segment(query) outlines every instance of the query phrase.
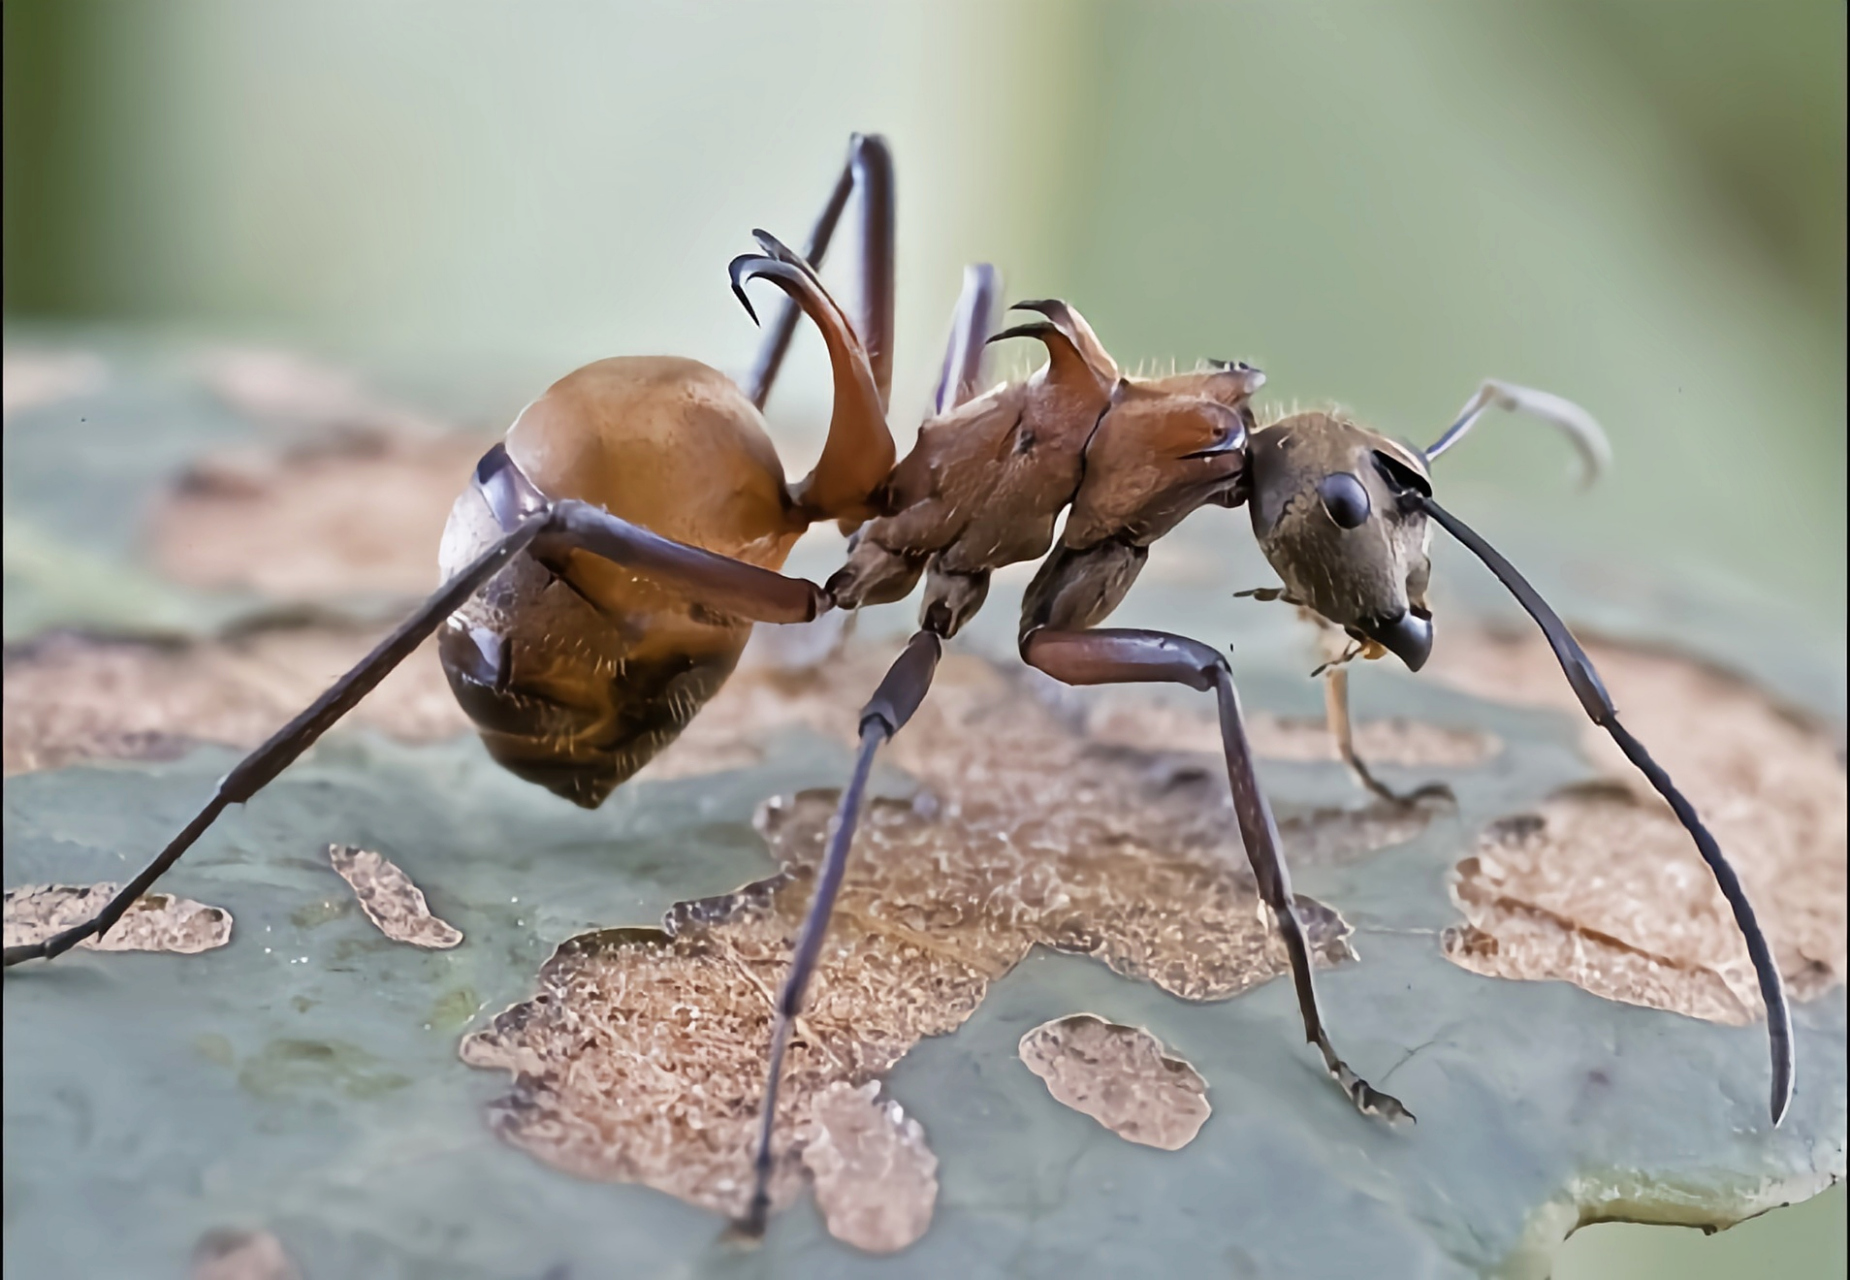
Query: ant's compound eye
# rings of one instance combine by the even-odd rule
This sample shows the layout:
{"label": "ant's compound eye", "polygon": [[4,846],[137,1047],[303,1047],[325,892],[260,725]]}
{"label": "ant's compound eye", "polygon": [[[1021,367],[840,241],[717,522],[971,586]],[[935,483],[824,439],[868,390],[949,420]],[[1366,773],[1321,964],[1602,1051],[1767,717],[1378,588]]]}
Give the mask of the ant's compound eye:
{"label": "ant's compound eye", "polygon": [[1364,523],[1370,515],[1371,505],[1367,490],[1355,476],[1347,472],[1336,472],[1325,477],[1318,485],[1318,493],[1329,515],[1340,528],[1353,529]]}

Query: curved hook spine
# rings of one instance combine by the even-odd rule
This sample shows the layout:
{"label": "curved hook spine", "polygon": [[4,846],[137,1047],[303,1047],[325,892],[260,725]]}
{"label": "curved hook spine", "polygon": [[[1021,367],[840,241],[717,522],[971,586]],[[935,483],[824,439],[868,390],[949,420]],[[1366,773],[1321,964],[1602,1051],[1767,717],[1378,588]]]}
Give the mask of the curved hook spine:
{"label": "curved hook spine", "polygon": [[829,355],[834,385],[834,401],[824,450],[810,474],[789,490],[796,509],[810,522],[821,518],[859,520],[871,515],[870,498],[892,470],[897,451],[885,421],[884,401],[867,352],[850,321],[805,261],[768,233],[754,232],[767,254],[736,257],[728,267],[733,290],[750,315],[757,319],[744,287],[755,279],[767,279],[792,299],[819,329]]}
{"label": "curved hook spine", "polygon": [[1105,349],[1093,330],[1076,309],[1060,299],[1038,299],[1019,302],[1011,306],[1008,310],[1029,310],[1045,316],[1072,344],[1102,382],[1109,383],[1119,379],[1120,373],[1118,365]]}

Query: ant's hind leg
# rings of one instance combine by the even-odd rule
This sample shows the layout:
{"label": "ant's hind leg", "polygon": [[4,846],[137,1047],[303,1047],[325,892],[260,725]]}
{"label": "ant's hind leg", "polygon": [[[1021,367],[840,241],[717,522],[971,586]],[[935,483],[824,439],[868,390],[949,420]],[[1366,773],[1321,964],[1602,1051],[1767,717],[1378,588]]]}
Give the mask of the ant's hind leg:
{"label": "ant's hind leg", "polygon": [[1285,943],[1308,1042],[1316,1044],[1329,1071],[1361,1112],[1391,1121],[1414,1119],[1398,1100],[1373,1088],[1337,1056],[1323,1023],[1312,976],[1311,957],[1302,923],[1297,915],[1274,816],[1259,784],[1229,665],[1212,647],[1190,639],[1156,631],[1109,629],[1080,631],[1043,629],[1029,632],[1022,640],[1022,656],[1031,665],[1065,683],[1079,685],[1155,682],[1180,684],[1217,695],[1223,743],[1235,813],[1260,892]]}
{"label": "ant's hind leg", "polygon": [[227,807],[249,800],[349,711],[505,565],[532,543],[548,522],[546,515],[537,515],[515,528],[449,580],[417,611],[311,705],[250,754],[219,782],[216,792],[184,829],[92,919],[34,944],[4,948],[4,965],[9,967],[26,960],[54,958],[89,937],[103,934],[189,849]]}
{"label": "ant's hind leg", "polygon": [[1348,671],[1344,665],[1332,665],[1324,671],[1326,721],[1341,759],[1357,782],[1370,793],[1382,800],[1400,806],[1413,806],[1426,799],[1453,798],[1451,788],[1443,782],[1429,783],[1405,793],[1394,791],[1376,778],[1357,752],[1354,742],[1348,694]]}
{"label": "ant's hind leg", "polygon": [[[890,152],[881,136],[855,134],[851,139],[848,159],[816,223],[801,257],[819,270],[850,196],[858,191],[861,197],[857,297],[858,311],[853,326],[864,347],[883,406],[890,392],[895,298],[895,176]],[[755,362],[743,385],[754,405],[764,408],[795,330],[798,308],[794,302],[784,302],[764,332]]]}
{"label": "ant's hind leg", "polygon": [[540,557],[568,550],[584,550],[677,587],[703,604],[749,621],[807,622],[832,605],[829,596],[814,584],[667,539],[580,501],[564,500],[527,517],[444,584],[419,609],[306,709],[234,767],[187,826],[92,919],[34,944],[5,948],[4,965],[55,957],[85,939],[105,933],[190,848],[228,806],[248,801],[323,735],[516,556],[529,551]]}
{"label": "ant's hind leg", "polygon": [[907,723],[927,693],[941,653],[941,638],[929,630],[916,632],[862,710],[859,728],[860,743],[854,769],[828,830],[828,843],[816,877],[813,896],[778,1000],[753,1171],[753,1187],[744,1219],[735,1224],[736,1233],[752,1239],[762,1235],[770,1206],[769,1183],[773,1168],[771,1145],[775,1124],[777,1094],[791,1027],[802,1012],[807,985],[819,958],[836,897],[843,881],[866,786],[877,750]]}
{"label": "ant's hind leg", "polygon": [[1001,275],[991,264],[978,263],[965,268],[961,295],[953,313],[951,330],[933,400],[934,411],[942,416],[971,399],[982,390],[983,371],[988,341],[994,330],[997,305],[1001,292]]}

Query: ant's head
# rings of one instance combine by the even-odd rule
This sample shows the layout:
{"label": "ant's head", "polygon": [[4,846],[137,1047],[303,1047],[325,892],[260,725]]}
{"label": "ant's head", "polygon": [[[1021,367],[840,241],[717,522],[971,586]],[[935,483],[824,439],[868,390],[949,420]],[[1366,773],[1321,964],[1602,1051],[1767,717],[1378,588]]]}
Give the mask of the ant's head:
{"label": "ant's head", "polygon": [[1424,599],[1430,574],[1428,517],[1416,496],[1432,494],[1426,459],[1410,447],[1328,412],[1293,414],[1250,435],[1247,482],[1254,532],[1263,552],[1284,583],[1288,595],[1344,629],[1372,656],[1391,651],[1416,672],[1430,655],[1434,628]]}

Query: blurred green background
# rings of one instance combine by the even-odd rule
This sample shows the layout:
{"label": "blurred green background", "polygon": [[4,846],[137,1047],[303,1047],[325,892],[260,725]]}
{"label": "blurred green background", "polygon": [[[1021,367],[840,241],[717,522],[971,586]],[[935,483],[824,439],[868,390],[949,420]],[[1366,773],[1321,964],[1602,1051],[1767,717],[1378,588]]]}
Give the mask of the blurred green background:
{"label": "blurred green background", "polygon": [[[1062,295],[1083,309],[1126,365],[1237,356],[1260,364],[1281,403],[1340,401],[1386,429],[1426,442],[1485,375],[1542,385],[1587,404],[1611,431],[1618,463],[1610,485],[1573,495],[1562,446],[1523,423],[1493,422],[1444,463],[1442,484],[1493,540],[1577,560],[1591,589],[1625,597],[1694,584],[1775,632],[1789,620],[1842,643],[1845,594],[1845,6],[1836,0],[1771,3],[1103,3],[717,4],[331,0],[11,0],[5,5],[4,306],[10,336],[110,332],[291,344],[343,360],[472,426],[502,423],[553,377],[601,355],[669,350],[740,369],[755,337],[727,290],[723,267],[757,225],[800,240],[855,128],[886,132],[901,162],[898,427],[907,428],[924,398],[964,261],[997,261],[1014,297]],[[1716,1238],[1615,1225],[1575,1237],[1558,1277],[1842,1274],[1842,1190]],[[793,474],[804,468],[827,378],[815,353],[796,360],[774,406]]]}

